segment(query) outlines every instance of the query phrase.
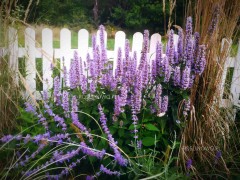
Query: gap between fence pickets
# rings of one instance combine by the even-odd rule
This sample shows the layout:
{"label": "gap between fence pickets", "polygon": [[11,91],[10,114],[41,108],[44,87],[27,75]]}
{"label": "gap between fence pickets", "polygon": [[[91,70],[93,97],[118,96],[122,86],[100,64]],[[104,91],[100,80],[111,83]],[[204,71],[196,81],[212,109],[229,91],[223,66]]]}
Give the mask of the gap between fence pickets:
{"label": "gap between fence pickets", "polygon": [[[47,28],[42,30],[42,47],[36,47],[35,34],[34,29],[30,28],[26,28],[25,33],[25,48],[18,47],[17,31],[11,27],[9,31],[9,36],[11,40],[9,47],[10,55],[10,63],[15,69],[18,68],[18,58],[26,57],[26,67],[29,72],[26,78],[27,81],[30,85],[30,92],[40,97],[36,91],[36,58],[43,58],[43,90],[51,88],[53,83],[51,78],[52,72],[50,68],[53,58],[62,60],[63,56],[68,71],[70,67],[70,62],[73,57],[73,54],[75,50],[77,51],[84,61],[86,61],[86,54],[89,53],[92,55],[92,48],[88,45],[89,39],[89,32],[85,29],[79,30],[78,35],[78,49],[71,49],[71,33],[69,29],[63,28],[60,32],[60,49],[53,48],[53,33],[51,29]],[[223,90],[227,70],[228,67],[234,67],[234,73],[233,82],[231,86],[231,92],[233,95],[233,100],[230,104],[235,104],[235,105],[239,103],[237,96],[239,97],[240,89],[239,85],[240,85],[239,77],[240,75],[239,69],[240,65],[240,46],[238,46],[238,51],[237,56],[233,58],[229,58],[225,65],[224,70],[221,86]],[[115,43],[113,51],[107,50],[107,54],[110,61],[113,61],[113,68],[116,69],[116,64],[117,54],[118,48],[121,48],[124,56],[125,47],[126,35],[123,31],[118,31],[115,35]],[[132,52],[137,51],[138,63],[140,58],[141,54],[143,39],[143,33],[137,32],[133,35]],[[155,58],[155,54],[156,44],[157,41],[161,42],[161,35],[156,33],[150,37],[150,44],[148,56],[149,61]],[[177,47],[178,35],[174,34],[174,43],[176,49]],[[223,98],[221,105],[229,107],[229,104]],[[105,30],[104,35],[105,46],[107,47],[107,33]],[[100,41],[99,40],[99,31],[97,31],[97,44],[99,45]],[[1,54],[3,57],[5,51],[2,47]],[[12,64],[14,61],[14,65]],[[221,96],[223,92],[222,90]]]}

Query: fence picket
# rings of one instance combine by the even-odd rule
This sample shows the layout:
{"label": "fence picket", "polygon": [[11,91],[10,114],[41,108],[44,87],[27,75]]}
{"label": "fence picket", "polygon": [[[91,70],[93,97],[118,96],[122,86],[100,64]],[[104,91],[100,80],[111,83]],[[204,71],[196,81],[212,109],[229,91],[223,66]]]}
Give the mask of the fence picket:
{"label": "fence picket", "polygon": [[139,64],[141,53],[143,42],[143,34],[139,32],[136,32],[133,36],[132,48],[132,52],[136,51],[137,55],[137,64]]}
{"label": "fence picket", "polygon": [[[9,62],[9,66],[12,70],[17,71],[18,69],[18,62],[17,58],[26,57],[26,67],[27,75],[26,80],[29,86],[28,91],[32,94],[36,95],[36,65],[35,58],[43,57],[43,80],[49,79],[48,80],[49,83],[47,87],[46,80],[43,84],[43,89],[46,89],[52,86],[52,77],[51,79],[52,72],[50,69],[51,62],[53,61],[53,58],[58,58],[62,59],[64,57],[67,70],[69,72],[71,59],[73,58],[73,52],[77,50],[79,54],[85,62],[87,52],[92,52],[92,48],[89,45],[89,32],[85,29],[79,30],[78,35],[78,45],[77,49],[72,49],[71,46],[71,33],[67,28],[63,28],[60,33],[60,49],[53,48],[53,37],[52,30],[48,29],[43,29],[42,34],[42,48],[35,48],[35,31],[29,27],[25,31],[25,48],[18,47],[17,34],[16,30],[10,27],[9,32],[9,37],[10,43],[8,48],[1,48],[1,57],[6,53],[4,52],[9,52],[10,56]],[[223,107],[227,107],[240,104],[239,98],[240,92],[240,41],[239,41],[237,57],[228,57],[223,68],[223,72],[222,81],[220,85],[221,88],[220,97],[222,100],[221,105]],[[115,35],[115,43],[113,51],[107,50],[108,59],[109,58],[113,59],[113,69],[116,69],[116,64],[118,48],[121,47],[124,56],[126,34],[122,31],[118,31]],[[137,63],[139,64],[143,42],[143,34],[137,31],[133,36],[132,49],[131,54],[135,51],[137,52]],[[226,77],[229,66],[234,68],[232,81],[230,91],[232,94],[233,99],[222,99]],[[149,62],[155,58],[156,44],[157,41],[161,42],[161,37],[158,33],[151,35],[150,41],[149,54],[148,52]],[[100,31],[97,31],[97,36],[96,43],[100,46]],[[174,34],[174,43],[176,49],[177,47],[178,35]],[[107,47],[107,33],[105,30],[104,35],[105,46]],[[231,43],[231,41],[223,40],[222,50],[225,43]],[[26,93],[26,97],[30,94]],[[16,76],[16,81],[18,80]],[[61,75],[62,78],[62,72]]]}
{"label": "fence picket", "polygon": [[52,30],[46,28],[42,30],[42,48],[43,52],[42,57],[43,66],[42,64],[43,70],[43,90],[47,90],[47,89],[52,87],[53,83],[52,79],[51,75],[52,76],[51,64],[53,65],[57,65],[52,61],[54,61],[53,58],[54,54],[53,49],[53,35]]}
{"label": "fence picket", "polygon": [[88,51],[89,43],[89,32],[85,29],[81,29],[80,31],[79,29],[78,36],[78,52],[81,54],[79,54],[82,58],[84,60],[86,59],[86,55]]}
{"label": "fence picket", "polygon": [[[30,93],[35,96],[36,88],[36,69],[35,52],[35,32],[34,30],[30,28],[26,28],[25,33],[25,45],[26,55],[25,53],[26,61],[26,71],[27,73],[26,80],[28,83],[28,88],[30,88],[26,92]],[[26,96],[29,94],[25,94]]]}
{"label": "fence picket", "polygon": [[[70,68],[70,64],[71,60],[73,57],[73,53],[70,53],[71,49],[71,33],[68,29],[64,28],[60,31],[60,58],[62,59],[64,56],[64,63],[66,67],[67,71],[68,72]],[[67,82],[68,84],[68,81]]]}
{"label": "fence picket", "polygon": [[236,105],[239,103],[240,87],[240,41],[239,39],[238,47],[238,51],[235,61],[234,65],[234,69],[232,81],[231,88],[231,92],[233,96],[233,104]]}
{"label": "fence picket", "polygon": [[[115,42],[119,42],[117,43],[115,43],[114,46],[114,56],[113,65],[113,69],[116,69],[117,65],[117,58],[118,54],[118,50],[120,47],[122,51],[122,55],[124,55],[125,51],[125,50],[124,46],[125,48],[126,34],[122,31],[118,31],[115,35]],[[114,72],[115,74],[115,71]]]}
{"label": "fence picket", "polygon": [[[150,46],[149,55],[150,55],[149,59],[151,60],[155,59],[156,46],[157,42],[161,43],[161,35],[157,33],[156,33],[152,35],[150,39]],[[151,63],[150,64],[151,66]]]}
{"label": "fence picket", "polygon": [[[9,40],[9,46],[8,48],[10,52],[9,63],[9,65],[8,63],[10,69],[12,70],[15,75],[15,82],[18,86],[19,82],[17,73],[18,71],[18,37],[17,30],[13,28],[9,28],[9,34],[8,32]],[[5,53],[2,53],[2,57],[4,54]]]}

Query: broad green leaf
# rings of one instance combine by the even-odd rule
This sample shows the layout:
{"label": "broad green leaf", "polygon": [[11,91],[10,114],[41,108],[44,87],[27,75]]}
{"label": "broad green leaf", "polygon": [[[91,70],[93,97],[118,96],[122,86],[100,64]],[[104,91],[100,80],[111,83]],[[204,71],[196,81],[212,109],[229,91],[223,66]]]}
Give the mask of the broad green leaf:
{"label": "broad green leaf", "polygon": [[118,130],[116,128],[112,126],[112,127],[109,128],[111,134],[116,134],[114,133]]}
{"label": "broad green leaf", "polygon": [[154,145],[155,139],[152,137],[146,137],[142,139],[142,144],[145,146],[150,146]]}
{"label": "broad green leaf", "polygon": [[[134,125],[132,123],[129,127],[129,130],[134,130]],[[136,129],[139,129],[140,125],[137,125]]]}
{"label": "broad green leaf", "polygon": [[125,120],[126,118],[126,114],[124,113],[122,113],[122,116]]}
{"label": "broad green leaf", "polygon": [[159,131],[159,129],[155,126],[152,124],[147,124],[145,125],[146,129],[147,129],[151,131]]}
{"label": "broad green leaf", "polygon": [[124,129],[120,128],[118,131],[119,138],[120,137],[124,136]]}

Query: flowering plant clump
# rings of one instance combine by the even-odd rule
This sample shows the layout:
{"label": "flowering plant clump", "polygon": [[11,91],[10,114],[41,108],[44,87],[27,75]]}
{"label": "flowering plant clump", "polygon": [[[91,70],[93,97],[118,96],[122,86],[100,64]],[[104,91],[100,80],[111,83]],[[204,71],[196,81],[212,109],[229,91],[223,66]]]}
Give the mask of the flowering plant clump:
{"label": "flowering plant clump", "polygon": [[[206,62],[204,45],[199,45],[199,33],[192,33],[192,18],[188,17],[185,32],[179,30],[178,46],[174,46],[174,31],[170,30],[165,55],[161,42],[157,42],[155,57],[150,63],[148,59],[149,39],[149,32],[145,29],[143,47],[139,64],[137,62],[137,52],[130,53],[130,45],[127,39],[124,52],[119,47],[116,70],[108,59],[104,39],[104,27],[100,25],[100,46],[96,42],[96,35],[92,39],[92,54],[87,54],[86,63],[75,52],[68,71],[63,64],[62,76],[53,74],[54,83],[53,88],[48,91],[43,91],[42,100],[38,102],[38,106],[34,106],[30,103],[25,103],[26,108],[22,112],[22,119],[33,119],[41,126],[34,126],[34,130],[28,129],[17,135],[7,135],[1,138],[1,142],[5,145],[14,142],[18,144],[18,155],[17,160],[13,167],[21,170],[22,176],[29,180],[43,175],[51,179],[56,179],[85,174],[87,179],[92,179],[102,176],[120,176],[124,174],[125,168],[131,165],[130,157],[136,156],[141,148],[146,154],[153,148],[164,152],[173,138],[173,131],[180,133],[180,129],[187,118],[191,103],[189,97],[189,93],[195,78],[203,73]],[[184,105],[182,113],[178,113],[178,107],[180,103]]]}

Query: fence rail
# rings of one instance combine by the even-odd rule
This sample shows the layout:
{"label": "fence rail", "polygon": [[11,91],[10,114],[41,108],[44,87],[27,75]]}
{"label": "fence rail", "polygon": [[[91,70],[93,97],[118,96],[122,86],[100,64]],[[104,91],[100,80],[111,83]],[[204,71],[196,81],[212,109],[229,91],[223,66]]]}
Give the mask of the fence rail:
{"label": "fence rail", "polygon": [[[68,71],[70,67],[70,62],[73,57],[74,50],[76,50],[83,61],[86,61],[86,56],[88,52],[92,56],[92,47],[89,47],[89,33],[85,28],[78,31],[78,49],[72,49],[71,46],[71,34],[70,30],[63,28],[60,32],[60,48],[53,48],[53,33],[51,29],[46,28],[42,30],[42,46],[40,47],[36,46],[36,39],[35,41],[36,34],[34,29],[30,28],[26,28],[25,33],[25,47],[19,47],[18,42],[18,31],[10,27],[9,32],[9,38],[10,42],[8,48],[0,48],[0,56],[3,56],[8,53],[9,55],[9,66],[13,71],[18,72],[19,58],[27,57],[25,63],[27,75],[25,79],[29,87],[28,92],[38,98],[39,94],[36,90],[36,78],[37,74],[36,65],[36,58],[42,58],[42,68],[43,76],[39,78],[43,79],[43,90],[51,88],[53,83],[51,78],[52,72],[50,68],[54,58],[62,60],[64,56],[64,62]],[[230,90],[231,96],[227,99],[222,99],[221,106],[226,107],[240,104],[239,96],[240,94],[240,42],[239,40],[238,51],[236,57],[228,57],[224,67],[224,71],[221,86],[222,91],[219,97],[223,97],[224,86],[227,74],[229,68],[233,68],[233,75]],[[115,33],[115,39],[114,50],[107,50],[107,55],[111,62],[113,60],[113,67],[115,70],[116,66],[117,52],[119,47],[124,51],[126,35],[122,30]],[[138,63],[141,54],[143,39],[143,34],[137,31],[133,36],[133,40],[131,50],[131,52],[137,51]],[[157,41],[161,42],[161,35],[156,33],[150,37],[149,53],[148,54],[149,60],[153,60],[156,47],[156,43]],[[174,44],[176,45],[178,40],[178,36],[174,34]],[[99,44],[99,30],[97,33],[97,44]],[[107,42],[107,32],[105,32],[105,42]],[[16,81],[18,84],[18,76],[16,76]],[[224,44],[227,41],[223,41]]]}

